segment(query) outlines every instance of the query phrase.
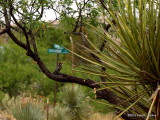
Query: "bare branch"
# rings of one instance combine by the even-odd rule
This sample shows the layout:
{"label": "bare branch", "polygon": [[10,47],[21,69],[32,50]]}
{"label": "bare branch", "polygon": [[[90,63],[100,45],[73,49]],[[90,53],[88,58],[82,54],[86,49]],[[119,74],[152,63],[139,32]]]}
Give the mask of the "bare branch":
{"label": "bare branch", "polygon": [[15,23],[19,28],[23,29],[22,25],[18,22],[13,13],[13,9],[14,9],[11,3],[10,6],[10,11],[9,11],[11,16],[13,19]]}
{"label": "bare branch", "polygon": [[104,0],[99,0],[99,1],[103,7],[103,8],[109,12],[108,8],[107,7],[104,2]]}
{"label": "bare branch", "polygon": [[9,30],[10,28],[10,24],[8,16],[8,13],[5,5],[3,9],[4,13],[4,16],[6,24],[6,29]]}
{"label": "bare branch", "polygon": [[4,30],[0,31],[0,35],[7,33],[7,30],[6,29],[2,29]]}
{"label": "bare branch", "polygon": [[80,35],[80,32],[64,32],[64,34],[69,34],[76,35]]}
{"label": "bare branch", "polygon": [[17,32],[18,32],[20,31],[21,30],[12,26],[10,26],[10,28]]}
{"label": "bare branch", "polygon": [[14,21],[19,28],[22,29],[23,32],[25,36],[27,45],[27,54],[26,52],[27,56],[29,54],[31,54],[31,50],[30,45],[29,38],[25,27],[24,27],[18,22],[13,13],[13,10],[14,8],[11,1],[10,5],[9,12]]}
{"label": "bare branch", "polygon": [[82,16],[82,12],[85,7],[90,0],[85,1],[85,0],[83,2],[83,6],[78,7],[80,6],[78,6],[78,2],[76,1],[77,8],[79,9],[78,17],[75,23],[75,26],[72,32],[76,32],[79,27],[80,27],[80,31],[81,33],[82,21],[83,17]]}
{"label": "bare branch", "polygon": [[33,47],[34,52],[37,57],[38,57],[38,52],[35,40],[34,36],[31,30],[30,29],[29,34],[31,38],[31,40]]}
{"label": "bare branch", "polygon": [[42,18],[43,17],[44,9],[44,4],[42,0],[41,7],[41,11],[39,17],[35,20],[38,20]]}

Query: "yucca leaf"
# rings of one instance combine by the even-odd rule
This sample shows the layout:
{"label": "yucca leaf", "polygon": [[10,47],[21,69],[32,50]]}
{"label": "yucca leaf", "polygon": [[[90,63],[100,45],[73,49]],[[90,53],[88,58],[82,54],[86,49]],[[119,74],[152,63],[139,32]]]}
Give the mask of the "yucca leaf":
{"label": "yucca leaf", "polygon": [[95,99],[90,99],[90,101],[91,101],[105,105],[107,105],[107,106],[119,109],[124,110],[124,108],[123,107],[119,107],[119,106],[113,104],[100,101],[94,100]]}
{"label": "yucca leaf", "polygon": [[148,112],[146,120],[149,120],[149,118],[153,108],[156,101],[157,96],[158,92],[157,93],[154,97],[151,105]]}
{"label": "yucca leaf", "polygon": [[145,96],[145,94],[140,97],[133,103],[127,108],[122,112],[113,119],[116,120],[123,114],[136,104],[137,102]]}

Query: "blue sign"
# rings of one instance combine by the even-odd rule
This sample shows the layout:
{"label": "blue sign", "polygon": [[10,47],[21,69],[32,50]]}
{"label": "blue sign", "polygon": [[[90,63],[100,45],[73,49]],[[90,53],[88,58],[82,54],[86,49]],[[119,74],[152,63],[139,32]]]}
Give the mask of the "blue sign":
{"label": "blue sign", "polygon": [[60,49],[48,49],[48,53],[62,53],[62,50]]}
{"label": "blue sign", "polygon": [[68,54],[70,52],[68,50],[64,48],[63,50],[62,48],[62,53],[64,54]]}

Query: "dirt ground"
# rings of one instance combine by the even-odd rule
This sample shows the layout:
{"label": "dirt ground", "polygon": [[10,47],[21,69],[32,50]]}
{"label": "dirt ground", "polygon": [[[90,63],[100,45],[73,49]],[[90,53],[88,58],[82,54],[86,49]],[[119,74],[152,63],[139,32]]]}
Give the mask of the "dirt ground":
{"label": "dirt ground", "polygon": [[[112,113],[108,113],[107,115],[105,114],[95,113],[90,120],[112,120],[114,116],[114,114]],[[117,119],[118,120],[125,120],[123,119],[119,119],[121,118]]]}
{"label": "dirt ground", "polygon": [[0,112],[0,120],[17,120],[15,119],[11,116],[5,113]]}

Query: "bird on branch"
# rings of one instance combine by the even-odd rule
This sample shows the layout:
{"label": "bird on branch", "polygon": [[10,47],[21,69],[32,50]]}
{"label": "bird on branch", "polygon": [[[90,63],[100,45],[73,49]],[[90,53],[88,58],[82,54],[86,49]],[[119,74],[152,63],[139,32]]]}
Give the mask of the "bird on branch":
{"label": "bird on branch", "polygon": [[54,72],[52,73],[55,74],[59,73],[62,68],[62,63],[58,63],[58,64]]}

